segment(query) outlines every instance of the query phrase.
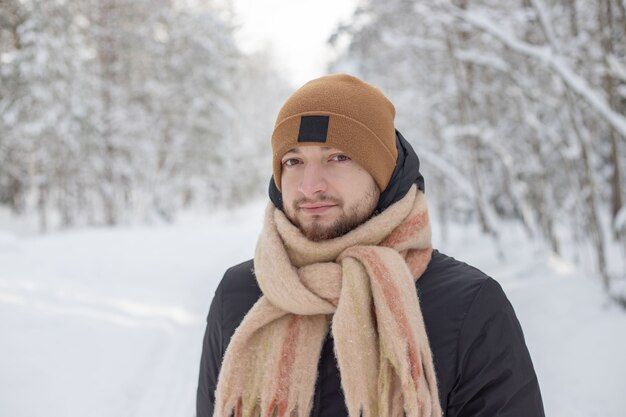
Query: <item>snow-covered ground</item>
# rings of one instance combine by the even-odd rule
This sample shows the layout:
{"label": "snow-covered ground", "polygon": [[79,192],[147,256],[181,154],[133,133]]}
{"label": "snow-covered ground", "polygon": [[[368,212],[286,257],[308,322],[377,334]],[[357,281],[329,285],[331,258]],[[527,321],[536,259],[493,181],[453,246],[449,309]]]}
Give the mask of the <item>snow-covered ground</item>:
{"label": "snow-covered ground", "polygon": [[[209,217],[188,214],[173,225],[111,229],[91,229],[43,235],[25,233],[4,218],[0,220],[0,417],[160,417],[191,417],[194,413],[194,400],[204,321],[215,286],[228,266],[252,257],[264,205],[263,201],[239,209],[219,212]],[[493,243],[472,228],[452,229],[445,242],[435,233],[435,245],[445,253],[478,266],[502,284],[520,319],[541,385],[547,417],[624,417],[626,406],[626,312],[606,300],[598,278],[578,271],[575,266],[550,254],[542,244],[529,244],[514,227],[502,233],[503,258],[496,257]]]}

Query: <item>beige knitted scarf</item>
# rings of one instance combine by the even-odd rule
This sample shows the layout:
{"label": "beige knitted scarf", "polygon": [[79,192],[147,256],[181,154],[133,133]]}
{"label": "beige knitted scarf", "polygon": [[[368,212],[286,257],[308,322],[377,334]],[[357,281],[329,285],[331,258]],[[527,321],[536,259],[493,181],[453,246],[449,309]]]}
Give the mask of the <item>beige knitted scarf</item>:
{"label": "beige knitted scarf", "polygon": [[307,240],[282,212],[269,203],[265,215],[264,226],[256,248],[255,273],[263,295],[247,314],[233,336],[224,357],[216,393],[215,416],[305,417],[310,415],[321,347],[330,328],[334,339],[335,353],[348,412],[351,417],[424,417],[441,416],[435,372],[414,282],[423,274],[432,254],[431,235],[425,196],[413,186],[406,196],[376,216],[339,238],[318,242]]}

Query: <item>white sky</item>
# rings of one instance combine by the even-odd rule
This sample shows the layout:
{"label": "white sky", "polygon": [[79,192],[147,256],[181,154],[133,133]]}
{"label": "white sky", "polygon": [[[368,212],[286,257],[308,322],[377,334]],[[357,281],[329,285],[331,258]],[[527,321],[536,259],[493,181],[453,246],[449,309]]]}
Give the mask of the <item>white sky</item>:
{"label": "white sky", "polygon": [[233,0],[237,20],[241,25],[238,40],[243,50],[249,52],[268,45],[276,58],[276,67],[285,71],[287,78],[293,81],[295,88],[326,73],[326,65],[333,54],[325,44],[339,22],[348,20],[353,12],[358,0],[326,0],[308,1],[286,0]]}

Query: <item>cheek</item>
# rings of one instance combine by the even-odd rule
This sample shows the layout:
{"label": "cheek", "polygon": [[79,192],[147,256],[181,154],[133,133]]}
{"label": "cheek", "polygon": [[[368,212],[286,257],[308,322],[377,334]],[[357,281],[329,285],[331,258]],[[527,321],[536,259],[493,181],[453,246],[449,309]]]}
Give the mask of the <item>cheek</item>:
{"label": "cheek", "polygon": [[342,172],[341,175],[337,175],[336,178],[341,184],[341,186],[350,189],[350,190],[358,193],[360,189],[361,190],[369,188],[370,184],[373,182],[373,178],[369,174],[369,173],[362,168],[357,166],[355,166],[345,172]]}
{"label": "cheek", "polygon": [[281,193],[283,201],[284,206],[290,206],[294,199],[295,198],[297,186],[292,175],[282,175],[281,178]]}
{"label": "cheek", "polygon": [[377,185],[371,176],[365,171],[363,171],[353,177],[352,180],[342,184],[343,189],[347,199],[348,199],[353,203],[361,200],[367,195],[379,196],[379,191]]}

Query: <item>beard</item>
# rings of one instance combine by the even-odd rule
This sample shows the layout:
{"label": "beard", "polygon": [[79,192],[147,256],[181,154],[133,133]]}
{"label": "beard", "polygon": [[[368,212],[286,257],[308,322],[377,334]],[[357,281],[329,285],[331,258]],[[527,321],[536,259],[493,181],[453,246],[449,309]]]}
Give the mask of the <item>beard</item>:
{"label": "beard", "polygon": [[344,204],[340,199],[323,195],[314,201],[320,201],[330,202],[337,205],[343,211],[335,220],[328,224],[320,220],[321,216],[313,216],[312,220],[306,224],[301,223],[296,214],[300,210],[298,205],[310,201],[305,198],[294,201],[291,210],[285,210],[285,213],[288,218],[302,233],[308,239],[315,242],[332,239],[342,236],[364,223],[370,219],[377,204],[380,193],[376,185],[374,183],[372,187],[363,196],[363,197],[349,207],[344,208]]}

